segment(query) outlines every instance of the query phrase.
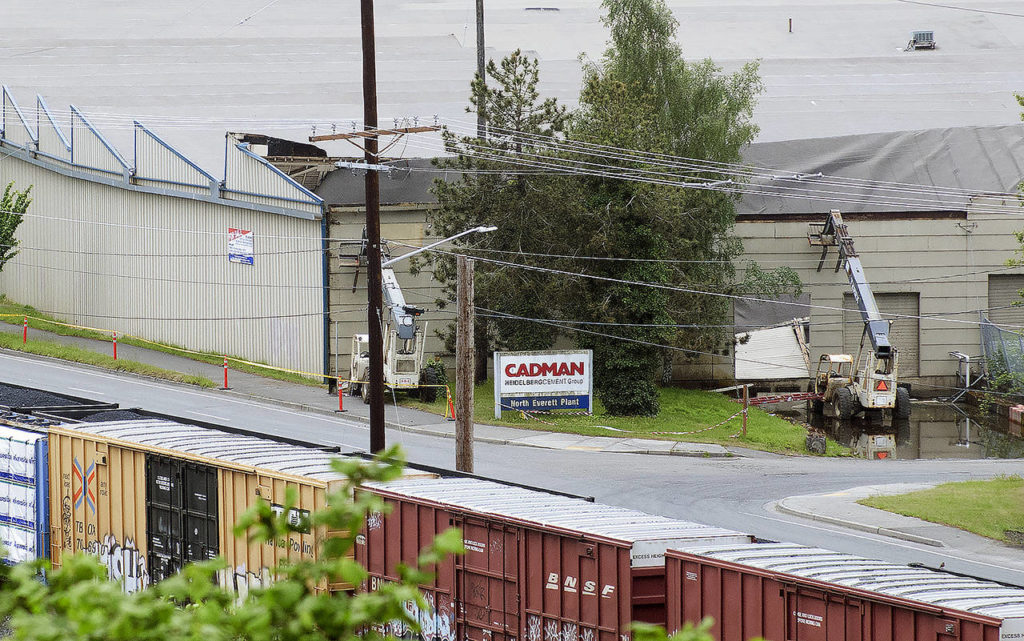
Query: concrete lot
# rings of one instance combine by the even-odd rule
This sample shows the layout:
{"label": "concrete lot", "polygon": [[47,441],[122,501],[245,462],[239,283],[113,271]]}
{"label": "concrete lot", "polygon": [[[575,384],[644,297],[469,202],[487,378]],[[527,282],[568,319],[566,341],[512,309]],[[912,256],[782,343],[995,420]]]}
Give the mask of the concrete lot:
{"label": "concrete lot", "polygon": [[[305,0],[224,0],[220,2],[114,2],[55,0],[44,8],[28,0],[8,0],[0,5],[4,37],[0,45],[0,82],[7,84],[23,108],[34,108],[36,92],[44,95],[56,115],[66,117],[69,102],[78,105],[126,155],[131,151],[131,118],[137,117],[216,175],[222,164],[224,130],[252,131],[302,139],[311,132],[308,123],[319,122],[321,133],[333,123],[344,129],[362,117],[358,2],[322,3]],[[1024,71],[1019,64],[1024,43],[1024,11],[1014,1],[964,0],[952,8],[897,1],[826,0],[814,3],[668,0],[680,23],[680,43],[688,58],[712,57],[729,71],[758,58],[766,90],[755,113],[763,141],[859,133],[968,125],[1012,124],[1020,121],[1013,91],[1024,90]],[[473,1],[377,2],[378,63],[381,123],[390,124],[395,116],[472,120],[464,111],[469,80],[475,68]],[[543,92],[571,103],[578,93],[581,55],[598,59],[606,38],[597,0],[507,0],[487,3],[487,56],[498,57],[518,47],[541,59]],[[903,52],[913,29],[934,29],[939,46],[935,51]],[[394,153],[417,157],[437,153],[436,140],[420,136]],[[354,146],[331,142],[331,155],[353,154]]]}

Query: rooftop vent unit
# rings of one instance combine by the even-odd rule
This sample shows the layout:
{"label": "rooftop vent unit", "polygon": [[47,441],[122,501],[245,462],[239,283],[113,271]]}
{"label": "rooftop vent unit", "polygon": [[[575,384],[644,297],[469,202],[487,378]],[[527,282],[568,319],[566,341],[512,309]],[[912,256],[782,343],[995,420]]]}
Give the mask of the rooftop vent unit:
{"label": "rooftop vent unit", "polygon": [[913,31],[909,42],[906,48],[907,51],[926,48],[935,50],[936,44],[933,31]]}

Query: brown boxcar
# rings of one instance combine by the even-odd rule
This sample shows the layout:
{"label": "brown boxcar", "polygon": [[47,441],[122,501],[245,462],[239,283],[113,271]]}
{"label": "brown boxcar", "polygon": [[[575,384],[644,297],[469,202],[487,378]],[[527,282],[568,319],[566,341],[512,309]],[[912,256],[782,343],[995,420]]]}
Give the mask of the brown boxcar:
{"label": "brown boxcar", "polygon": [[252,544],[232,531],[238,517],[262,497],[282,510],[288,488],[296,490],[298,500],[289,515],[298,522],[326,504],[326,495],[344,480],[330,467],[331,452],[163,420],[67,424],[50,429],[51,561],[59,567],[63,554],[85,551],[98,555],[107,567],[111,578],[122,580],[126,591],[138,590],[177,571],[184,563],[222,556],[231,567],[221,572],[220,583],[242,593],[271,579],[270,569],[282,561],[315,558],[323,532],[311,531],[267,544]]}
{"label": "brown boxcar", "polygon": [[670,550],[666,553],[668,585],[668,630],[676,630],[685,622],[698,622],[708,615],[715,619],[713,634],[719,641],[745,641],[758,636],[770,641],[1005,641],[1024,638],[1024,590],[927,569],[873,560],[827,550],[783,543]]}
{"label": "brown boxcar", "polygon": [[432,479],[377,484],[369,489],[383,496],[392,509],[388,516],[373,515],[355,553],[371,573],[370,586],[397,578],[396,564],[413,562],[420,549],[437,534],[450,527],[461,528],[467,554],[445,561],[432,584],[421,586],[435,610],[420,615],[424,641],[516,641],[619,641],[629,635],[629,624],[636,619],[665,623],[664,550],[672,545],[750,542],[752,537],[736,532],[654,516],[644,513],[477,479]]}

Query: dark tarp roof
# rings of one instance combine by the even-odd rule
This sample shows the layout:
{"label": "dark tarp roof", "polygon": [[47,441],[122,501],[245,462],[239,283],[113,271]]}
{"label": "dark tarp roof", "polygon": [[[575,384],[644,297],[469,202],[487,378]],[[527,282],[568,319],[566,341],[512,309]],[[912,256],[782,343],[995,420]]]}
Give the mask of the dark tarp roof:
{"label": "dark tarp roof", "polygon": [[[779,175],[824,173],[825,179],[807,177],[798,182],[762,180],[752,187],[763,193],[742,195],[736,213],[760,215],[822,213],[834,208],[849,212],[960,211],[966,208],[966,197],[939,196],[934,190],[917,195],[900,188],[887,190],[876,184],[872,186],[830,185],[822,184],[828,177],[907,184],[915,186],[964,189],[973,194],[1014,191],[1024,175],[1024,125],[965,127],[756,143],[744,150],[743,163]],[[417,158],[393,162],[395,169],[381,177],[381,204],[436,203],[430,187],[435,178],[455,179],[457,172],[441,172],[432,167],[430,159]],[[363,171],[341,168],[328,174],[316,191],[329,204],[363,204]],[[783,197],[779,185],[785,186],[809,198]],[[806,190],[821,190],[813,196]]]}
{"label": "dark tarp roof", "polygon": [[[928,187],[959,188],[974,194],[990,192],[1013,192],[1024,175],[1024,125],[986,127],[968,127],[834,137],[752,144],[743,154],[745,164],[774,170],[780,174],[822,174],[850,179],[893,182]],[[835,207],[845,212],[963,210],[966,199],[937,195],[932,191],[917,196],[902,189],[888,191],[876,185],[858,187],[821,185],[822,179],[808,177],[799,182],[785,181],[788,187],[804,185],[809,189],[849,193],[828,198],[805,199],[780,196],[770,181],[763,191],[776,193],[743,195],[737,209],[738,214],[823,213]],[[915,198],[922,202],[908,202]]]}

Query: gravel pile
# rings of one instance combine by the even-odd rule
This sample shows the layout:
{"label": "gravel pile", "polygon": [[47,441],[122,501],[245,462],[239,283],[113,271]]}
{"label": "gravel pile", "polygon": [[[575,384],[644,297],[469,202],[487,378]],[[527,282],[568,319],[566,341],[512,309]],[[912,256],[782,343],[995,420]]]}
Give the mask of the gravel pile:
{"label": "gravel pile", "polygon": [[80,405],[81,403],[56,394],[41,391],[25,389],[10,386],[0,383],[0,405],[11,407],[53,406],[64,405]]}
{"label": "gravel pile", "polygon": [[86,422],[101,422],[112,421],[148,419],[149,417],[141,413],[131,410],[119,409],[117,410],[110,410],[98,412],[89,416],[79,417],[79,420]]}

